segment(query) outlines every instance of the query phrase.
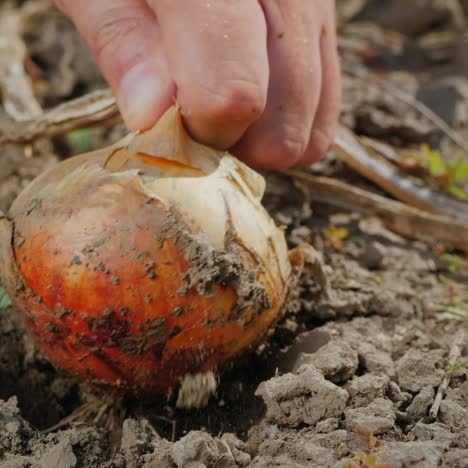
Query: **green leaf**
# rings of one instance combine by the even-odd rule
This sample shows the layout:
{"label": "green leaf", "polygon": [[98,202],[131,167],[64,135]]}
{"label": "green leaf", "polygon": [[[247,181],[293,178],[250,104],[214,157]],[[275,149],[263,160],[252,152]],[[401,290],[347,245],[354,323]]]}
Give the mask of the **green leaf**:
{"label": "green leaf", "polygon": [[467,319],[468,317],[468,309],[467,309],[462,305],[457,307],[453,306],[443,305],[438,305],[436,308],[436,312],[439,313],[445,313],[453,315],[459,317],[463,319]]}
{"label": "green leaf", "polygon": [[468,366],[468,361],[461,361],[453,364],[444,369],[445,372],[451,372],[459,369]]}
{"label": "green leaf", "polygon": [[447,266],[450,271],[457,271],[468,267],[468,262],[462,257],[458,255],[446,253],[440,257],[441,259]]}
{"label": "green leaf", "polygon": [[425,144],[421,146],[421,152],[428,166],[428,168],[432,177],[439,177],[447,173],[447,166],[441,155],[439,151],[433,150],[427,145]]}
{"label": "green leaf", "polygon": [[447,187],[447,191],[452,195],[458,198],[463,199],[467,199],[468,195],[465,190],[464,190],[455,183],[451,182],[452,183],[449,183]]}
{"label": "green leaf", "polygon": [[459,296],[454,296],[452,300],[452,305],[454,306],[458,306],[463,304],[463,299]]}
{"label": "green leaf", "polygon": [[450,165],[450,171],[452,180],[456,182],[460,182],[464,181],[468,179],[468,163],[466,163],[463,156],[460,156],[455,162]]}
{"label": "green leaf", "polygon": [[92,133],[90,129],[80,129],[67,133],[67,139],[71,147],[72,147],[73,153],[78,154],[88,152],[93,149],[92,138]]}
{"label": "green leaf", "polygon": [[11,301],[3,287],[0,287],[0,309],[6,309],[12,305]]}
{"label": "green leaf", "polygon": [[382,276],[380,275],[375,275],[374,278],[375,283],[379,286],[381,286],[383,284],[384,280]]}

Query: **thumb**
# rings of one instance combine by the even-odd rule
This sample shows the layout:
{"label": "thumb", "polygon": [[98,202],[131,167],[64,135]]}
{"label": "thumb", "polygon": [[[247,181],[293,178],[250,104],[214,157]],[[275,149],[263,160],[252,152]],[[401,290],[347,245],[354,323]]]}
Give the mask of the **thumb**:
{"label": "thumb", "polygon": [[171,79],[161,44],[159,27],[155,16],[143,0],[56,0],[57,5],[73,22],[84,39],[91,48],[102,73],[115,92],[120,110],[127,125],[134,131],[147,129],[152,126],[172,103],[175,92],[175,86]]}

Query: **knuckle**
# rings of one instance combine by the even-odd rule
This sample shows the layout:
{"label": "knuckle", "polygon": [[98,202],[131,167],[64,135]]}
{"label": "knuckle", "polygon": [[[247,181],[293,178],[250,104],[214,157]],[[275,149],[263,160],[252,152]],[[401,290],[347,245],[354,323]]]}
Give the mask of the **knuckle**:
{"label": "knuckle", "polygon": [[210,120],[233,121],[237,123],[244,123],[247,125],[258,119],[265,109],[267,97],[267,92],[260,83],[253,80],[238,80],[225,81],[217,90],[207,90],[208,98],[204,107],[204,111]]}
{"label": "knuckle", "polygon": [[268,164],[272,169],[282,170],[292,166],[303,156],[308,144],[308,139],[305,132],[301,129],[295,127],[291,127],[281,135],[275,136],[270,148]]}
{"label": "knuckle", "polygon": [[312,130],[308,148],[307,151],[307,159],[312,162],[318,161],[322,159],[328,152],[332,143],[334,134],[330,131],[317,128]]}
{"label": "knuckle", "polygon": [[114,12],[108,12],[108,17],[95,28],[95,32],[91,39],[92,44],[97,60],[100,61],[104,55],[115,52],[128,37],[142,26],[143,18],[136,16],[128,16],[128,9],[123,12],[118,11]]}

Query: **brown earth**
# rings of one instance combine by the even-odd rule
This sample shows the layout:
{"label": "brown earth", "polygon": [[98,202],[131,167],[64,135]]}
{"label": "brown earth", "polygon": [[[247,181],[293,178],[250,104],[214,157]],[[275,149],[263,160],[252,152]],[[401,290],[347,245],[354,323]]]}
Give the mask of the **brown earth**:
{"label": "brown earth", "polygon": [[[127,417],[119,434],[82,424],[51,432],[44,432],[81,405],[85,394],[77,381],[52,368],[35,349],[12,307],[0,310],[0,467],[257,467],[362,467],[383,463],[390,467],[468,467],[468,367],[455,370],[435,421],[428,413],[445,373],[455,338],[468,329],[466,318],[448,313],[444,305],[468,303],[468,270],[443,260],[433,246],[401,238],[388,230],[376,219],[309,202],[307,189],[284,176],[269,174],[265,205],[278,223],[287,226],[287,238],[291,247],[307,241],[320,253],[320,259],[308,262],[285,316],[263,346],[222,372],[217,394],[203,410],[177,410],[174,399],[126,400]],[[429,11],[413,25],[394,19],[396,25],[405,25],[404,35],[391,37],[401,45],[397,49],[386,46],[385,32],[378,24],[392,28],[390,11],[383,22],[374,10],[381,3],[341,1],[340,10],[344,19],[341,25],[343,57],[354,59],[358,51],[372,50],[371,67],[387,68],[388,80],[403,80],[412,94],[435,104],[440,115],[463,132],[468,120],[459,109],[468,102],[466,63],[456,58],[461,36],[444,43],[445,67],[437,66],[430,52],[410,75],[399,75],[411,55],[419,57],[412,46],[415,38],[455,28],[450,11],[433,19]],[[42,105],[50,106],[103,85],[102,80],[70,25],[57,14],[49,14],[26,35],[32,60],[40,67],[44,84],[35,89]],[[427,139],[445,144],[443,135],[397,100],[369,88],[369,83],[345,74],[343,122],[363,134],[402,146]],[[7,210],[14,198],[30,180],[57,161],[84,148],[69,136],[37,142],[31,148],[9,145],[2,148],[0,168],[0,209]],[[316,170],[342,177],[374,191],[380,190],[347,169],[332,155]],[[121,125],[87,132],[85,143],[97,147],[114,141],[125,132]],[[330,246],[323,229],[331,225],[347,228],[348,233],[341,248]],[[467,362],[468,347],[465,339],[459,362]],[[450,109],[448,95],[454,100]]]}

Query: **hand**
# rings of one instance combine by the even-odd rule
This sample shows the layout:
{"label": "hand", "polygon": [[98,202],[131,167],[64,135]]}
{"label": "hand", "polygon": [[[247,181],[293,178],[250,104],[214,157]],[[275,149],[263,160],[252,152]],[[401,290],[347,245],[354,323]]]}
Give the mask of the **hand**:
{"label": "hand", "polygon": [[335,29],[335,1],[328,0],[57,0],[57,4],[73,21],[83,37],[92,49],[101,71],[116,93],[119,107],[128,126],[133,130],[143,130],[153,126],[176,97],[182,109],[186,126],[193,137],[202,142],[220,148],[229,148],[249,165],[280,170],[297,163],[310,164],[322,157],[332,142],[339,112],[340,82]]}

